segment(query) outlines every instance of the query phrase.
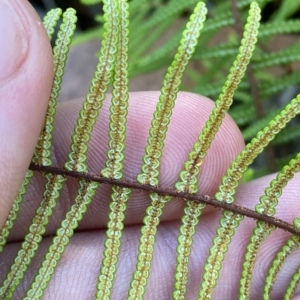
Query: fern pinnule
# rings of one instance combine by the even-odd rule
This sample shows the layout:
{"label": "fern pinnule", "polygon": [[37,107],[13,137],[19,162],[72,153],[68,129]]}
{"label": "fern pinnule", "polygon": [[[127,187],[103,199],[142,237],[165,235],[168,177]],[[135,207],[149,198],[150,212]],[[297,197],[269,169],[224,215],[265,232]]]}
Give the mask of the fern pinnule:
{"label": "fern pinnule", "polygon": [[[63,175],[46,174],[46,189],[43,196],[43,199],[29,228],[29,233],[25,236],[25,240],[22,245],[9,271],[3,284],[0,289],[0,296],[8,299],[11,298],[14,291],[23,277],[41,241],[53,209],[56,205],[56,201],[65,180]],[[72,36],[73,36],[77,19],[75,10],[69,7],[63,15],[63,19],[55,44],[53,51],[54,72],[53,83],[46,113],[42,128],[32,161],[35,165],[52,166],[51,154],[52,137],[54,117],[56,110],[56,102],[60,88],[66,60]],[[54,27],[60,15],[59,9],[45,16],[46,30],[51,37]]]}
{"label": "fern pinnule", "polygon": [[300,152],[295,158],[290,161],[288,165],[284,167],[282,171],[278,173],[276,179],[273,180],[270,185],[265,191],[265,195],[260,198],[260,203],[255,206],[256,212],[270,216],[273,216],[275,213],[275,208],[278,203],[278,198],[281,196],[282,190],[286,185],[288,181],[292,179],[295,173],[299,170],[300,166]]}
{"label": "fern pinnule", "polygon": [[273,80],[266,83],[260,86],[260,95],[265,99],[266,99],[277,93],[281,92],[289,88],[289,87],[300,83],[300,71],[294,71],[293,73],[281,76],[279,77],[281,78],[274,78]]}
{"label": "fern pinnule", "polygon": [[150,133],[145,150],[145,154],[143,158],[142,172],[137,177],[138,182],[142,184],[149,184],[155,186],[158,184],[159,167],[160,164],[159,159],[162,154],[163,142],[165,138],[177,94],[183,72],[192,55],[205,19],[206,9],[204,5],[200,2],[197,6],[194,13],[191,18],[191,21],[187,24],[186,29],[183,33],[183,39],[182,39],[177,53],[172,64],[167,71],[159,99],[150,128]]}
{"label": "fern pinnule", "polygon": [[239,90],[238,89],[235,93],[236,98],[240,100],[241,102],[246,103],[251,103],[253,99],[252,98],[248,91]]}
{"label": "fern pinnule", "polygon": [[[227,19],[228,25],[224,24],[221,28],[229,25],[233,25],[235,21],[232,15],[230,1],[223,1],[225,2],[220,3],[214,8],[214,12],[216,15],[222,17],[220,18],[218,17],[218,20],[211,19],[207,20],[208,26],[207,28],[206,26],[203,33],[206,34],[207,30],[211,30],[211,27],[216,20],[216,24],[217,24],[219,19],[223,19],[223,20]],[[237,1],[237,7],[241,10],[246,9],[250,6],[253,1],[254,0],[241,0]],[[268,2],[272,0],[256,0],[258,1],[254,1],[261,7],[262,7]]]}
{"label": "fern pinnule", "polygon": [[213,47],[208,47],[210,48],[200,51],[196,52],[194,56],[194,59],[200,60],[218,58],[225,57],[227,58],[238,54],[238,44],[234,41],[235,42],[230,41],[230,42],[218,45]]}
{"label": "fern pinnule", "polygon": [[13,203],[12,207],[3,226],[0,230],[0,253],[2,252],[4,245],[5,245],[11,229],[12,229],[14,222],[17,218],[18,214],[20,210],[20,206],[23,200],[23,196],[24,196],[27,190],[27,187],[30,182],[31,178],[33,177],[34,173],[32,170],[27,170],[21,186],[20,188],[17,196]]}
{"label": "fern pinnule", "polygon": [[[63,21],[59,30],[53,51],[53,57],[54,71],[52,88],[44,121],[34,154],[32,161],[34,164],[46,166],[50,166],[52,162],[50,157],[51,155],[52,138],[54,118],[56,110],[56,104],[61,84],[70,44],[76,25],[75,26],[77,19],[75,10],[69,7],[63,15]],[[49,30],[48,36],[53,34],[53,29],[59,17],[60,10],[54,10],[54,14],[47,15],[45,21],[49,21],[45,24],[50,28],[46,27],[47,33]]]}
{"label": "fern pinnule", "polygon": [[170,53],[175,50],[178,45],[182,32],[181,27],[177,32],[173,34],[171,38],[163,45],[157,49],[156,49],[149,54],[144,56],[131,64],[129,67],[129,71],[131,76],[135,76],[139,74],[143,74],[145,72],[149,72],[155,70],[156,68],[160,68],[169,64],[170,57]]}
{"label": "fern pinnule", "polygon": [[193,236],[196,231],[196,227],[199,222],[199,218],[202,212],[206,205],[202,203],[197,203],[188,200],[184,209],[184,215],[181,220],[182,225],[181,225],[179,230],[180,234],[178,238],[177,255],[176,261],[177,261],[175,277],[175,284],[173,294],[173,299],[185,299],[187,280],[188,282],[188,268],[189,258],[193,241]]}
{"label": "fern pinnule", "polygon": [[260,10],[257,4],[254,1],[250,9],[247,23],[245,27],[245,33],[241,43],[240,52],[234,62],[227,80],[223,86],[222,91],[208,120],[198,138],[198,142],[194,144],[193,151],[189,154],[188,159],[184,165],[184,171],[180,172],[180,179],[175,186],[178,191],[187,191],[190,193],[196,193],[198,189],[197,184],[197,175],[199,174],[200,168],[207,151],[209,148],[221,124],[226,112],[232,103],[234,93],[246,70],[247,65],[249,62],[255,46],[258,31],[260,16]]}
{"label": "fern pinnule", "polygon": [[284,300],[289,300],[293,299],[292,296],[293,296],[300,281],[300,268],[298,268],[298,269],[294,274],[291,280],[284,296]]}
{"label": "fern pinnule", "polygon": [[[141,169],[141,173],[137,176],[137,180],[140,184],[156,186],[158,182],[160,159],[164,145],[164,141],[177,95],[183,73],[193,53],[206,17],[207,10],[203,2],[199,2],[196,7],[182,35],[182,39],[176,55],[172,64],[169,68],[165,77],[159,100],[152,121],[146,148]],[[143,226],[141,230],[141,234],[139,248],[138,260],[131,284],[128,299],[132,299],[143,298],[151,265],[153,250],[157,228],[161,214],[165,205],[171,198],[154,193],[150,193],[151,205],[147,208]]]}
{"label": "fern pinnule", "polygon": [[[124,145],[126,129],[126,121],[129,95],[128,90],[128,36],[129,32],[128,27],[129,22],[128,5],[127,0],[118,0],[118,7],[120,19],[118,33],[118,42],[115,68],[114,73],[112,96],[110,111],[109,136],[109,149],[107,155],[106,167],[101,171],[101,175],[106,178],[119,179],[123,178],[123,164],[125,143]],[[131,189],[113,186],[111,198],[109,220],[107,227],[104,254],[98,280],[97,290],[95,299],[109,299],[113,284],[121,241],[123,225],[123,221],[125,217],[124,212],[126,209],[126,203],[129,198]]]}
{"label": "fern pinnule", "polygon": [[86,162],[87,158],[86,154],[88,149],[87,143],[90,141],[91,134],[107,91],[109,84],[110,84],[113,71],[115,65],[116,49],[117,42],[116,38],[116,34],[118,26],[118,12],[116,9],[116,1],[104,1],[104,7],[103,5],[105,23],[101,49],[100,52],[98,65],[91,84],[90,89],[79,113],[72,137],[71,149],[68,155],[68,161],[64,164],[65,169],[70,171],[87,172],[87,166]]}
{"label": "fern pinnule", "polygon": [[[255,264],[256,259],[260,246],[263,241],[276,227],[266,223],[262,221],[257,221],[256,227],[254,229],[248,245],[243,266],[242,276],[240,282],[240,299],[249,299],[250,293],[250,287],[253,271]],[[278,173],[276,179],[272,180],[269,187],[265,190],[265,194],[260,197],[260,203],[255,206],[256,212],[270,216],[274,215],[276,210],[275,208],[278,203],[278,199],[281,195],[283,188],[285,187],[289,180],[291,180],[300,167],[300,154],[298,154],[295,159],[291,160],[288,166],[284,167],[282,171]]]}
{"label": "fern pinnule", "polygon": [[57,8],[50,10],[45,16],[43,20],[43,24],[47,33],[49,40],[51,40],[54,32],[55,31],[55,27],[62,13],[62,12],[61,8]]}
{"label": "fern pinnule", "polygon": [[[172,18],[177,17],[186,9],[190,7],[194,7],[199,0],[188,0],[184,1],[172,0],[166,3],[160,7],[160,9],[155,10],[152,16],[139,25],[135,30],[135,39],[133,36],[133,41],[130,42],[130,53],[132,49],[139,48],[139,45],[144,43],[144,38],[157,24],[161,24],[164,20]],[[177,49],[175,44],[173,50]]]}
{"label": "fern pinnule", "polygon": [[274,52],[272,53],[267,53],[262,55],[253,62],[253,70],[257,70],[282,64],[285,64],[300,60],[300,43],[298,42],[293,45],[283,50]]}
{"label": "fern pinnule", "polygon": [[[224,27],[229,26],[234,24],[234,20],[232,16],[232,13],[227,11],[219,14],[218,13],[218,18],[217,20],[213,19],[208,19],[205,25],[205,29],[203,30],[203,34],[204,36],[208,34],[209,33],[213,34],[219,29]],[[201,42],[198,44],[202,44]]]}
{"label": "fern pinnule", "polygon": [[[136,30],[141,30],[141,27],[145,26],[145,23],[147,23],[147,17],[152,6],[152,2],[150,2],[146,0],[141,0],[143,1],[138,1],[134,2],[130,1],[129,11],[130,19],[129,28],[129,32],[132,32]],[[136,34],[130,38],[130,42],[128,46],[129,52],[131,53],[130,58],[136,57],[135,58],[135,59],[139,57],[140,54],[136,55],[135,54],[135,50],[139,50],[139,46],[143,46],[141,45],[146,41],[140,39],[145,35],[143,34]],[[147,31],[146,29],[145,34]],[[138,2],[138,7],[137,5]]]}
{"label": "fern pinnule", "polygon": [[26,235],[20,249],[15,257],[14,262],[11,266],[1,287],[0,288],[0,299],[11,299],[15,290],[18,286],[24,275],[31,261],[39,247],[42,237],[46,230],[46,226],[49,222],[49,218],[52,214],[52,210],[56,205],[61,189],[65,181],[65,176],[54,174],[46,174],[46,184],[42,202],[36,212],[36,214],[32,221],[32,223],[29,227],[29,231]]}
{"label": "fern pinnule", "polygon": [[245,125],[249,122],[255,117],[256,113],[254,106],[251,106],[249,109],[248,105],[244,104],[242,104],[235,108],[232,108],[229,113],[230,113],[230,115],[239,126],[241,126]]}
{"label": "fern pinnule", "polygon": [[[90,91],[85,100],[75,127],[72,139],[71,150],[68,156],[68,160],[64,167],[68,170],[84,171],[87,169],[86,160],[86,153],[88,148],[85,143],[89,141],[91,132],[95,123],[107,89],[113,70],[114,66],[116,45],[115,34],[117,30],[118,22],[118,12],[116,9],[116,2],[111,1],[107,1],[104,6],[106,24],[105,27],[103,45],[98,64],[91,86]],[[49,248],[44,260],[27,294],[28,299],[40,299],[51,278],[57,264],[74,231],[87,209],[99,185],[98,183],[82,180],[80,180],[78,193],[70,210],[66,215],[66,218],[62,221],[61,226],[57,231],[52,244]]]}
{"label": "fern pinnule", "polygon": [[[174,185],[177,191],[182,192],[197,193],[198,189],[198,176],[202,164],[208,150],[221,124],[226,112],[232,103],[234,93],[246,70],[247,65],[249,62],[255,46],[258,31],[260,16],[260,10],[257,4],[253,3],[250,8],[249,15],[245,28],[244,36],[241,42],[238,56],[234,62],[220,95],[210,116],[198,138],[198,141],[194,144],[193,149],[188,155],[188,159],[184,165],[184,170],[179,173],[179,181]],[[188,261],[192,239],[200,215],[205,207],[204,203],[194,203],[187,201],[185,209],[185,213],[182,219],[182,224],[180,228],[180,235],[178,239],[177,254],[177,264],[175,278],[175,289],[173,295],[174,299],[184,299],[186,290],[188,267]]]}
{"label": "fern pinnule", "polygon": [[[239,182],[247,168],[269,143],[286,125],[290,120],[300,113],[300,94],[290,102],[282,112],[271,121],[268,126],[258,133],[257,135],[236,158],[231,164],[222,180],[222,184],[220,185],[215,197],[219,201],[227,202],[229,204],[234,202],[234,196]],[[243,216],[224,210],[223,212],[223,216],[220,220],[220,226],[215,233],[217,233],[213,240],[213,245],[210,249],[210,254],[204,267],[204,271],[202,287],[200,294],[200,299],[208,299],[212,294],[218,278],[218,273],[221,268],[224,258],[224,254],[227,250],[233,234],[243,218]]]}
{"label": "fern pinnule", "polygon": [[132,15],[137,15],[140,11],[140,6],[143,5],[147,5],[148,7],[149,1],[147,0],[131,0],[130,3],[129,9],[129,13],[130,17]]}
{"label": "fern pinnule", "polygon": [[42,298],[43,294],[49,283],[52,277],[57,264],[60,259],[74,232],[74,229],[77,228],[79,221],[81,220],[97,189],[99,184],[94,182],[90,182],[81,180],[79,183],[79,188],[77,196],[75,200],[75,204],[73,204],[70,210],[66,215],[65,219],[61,222],[61,226],[56,232],[56,236],[53,238],[52,243],[48,249],[44,259],[38,270],[38,273],[35,278],[26,294],[25,300],[38,300]]}
{"label": "fern pinnule", "polygon": [[121,179],[123,175],[122,174],[125,144],[124,143],[126,135],[126,122],[128,110],[128,100],[129,96],[128,91],[128,50],[128,4],[123,0],[118,0],[120,18],[118,32],[118,40],[114,73],[112,96],[110,111],[109,136],[109,149],[107,154],[106,167],[101,171],[101,175],[104,177],[116,179]]}
{"label": "fern pinnule", "polygon": [[[130,60],[133,64],[142,54],[144,57],[144,53],[161,37],[164,33],[175,21],[177,17],[178,16],[174,16],[176,17],[168,18],[160,22],[158,27],[155,28],[155,27],[151,29],[151,35],[145,40],[137,47],[132,52],[131,50]],[[136,25],[135,27],[132,28],[136,28]]]}
{"label": "fern pinnule", "polygon": [[300,136],[300,124],[296,124],[298,125],[294,125],[293,127],[287,128],[282,133],[277,136],[273,142],[273,144],[274,146],[279,145],[297,140]]}
{"label": "fern pinnule", "polygon": [[274,35],[290,33],[296,33],[300,31],[300,20],[294,19],[290,19],[288,20],[276,20],[276,22],[269,22],[261,25],[261,26],[258,37],[261,38],[268,38]]}
{"label": "fern pinnule", "polygon": [[[270,296],[272,291],[273,285],[276,280],[277,276],[283,265],[288,256],[295,250],[299,248],[300,242],[300,237],[296,235],[292,235],[289,239],[281,249],[276,255],[276,256],[272,263],[271,267],[268,272],[268,274],[265,281],[263,297],[264,300],[270,300]],[[300,227],[300,218],[295,218],[293,222],[295,227],[299,229]]]}
{"label": "fern pinnule", "polygon": [[273,118],[274,119],[282,110],[282,108],[276,108],[273,110],[265,116],[258,120],[253,124],[245,129],[242,133],[245,140],[250,140],[254,138],[258,132],[267,126]]}
{"label": "fern pinnule", "polygon": [[[28,170],[21,186],[17,197],[14,202],[4,225],[0,230],[0,252],[1,252],[11,229],[20,209],[20,204],[22,203],[24,194],[26,193],[27,187],[34,173],[30,170]],[[52,103],[48,105],[46,116],[48,116],[48,121],[44,121],[43,129],[40,134],[39,140],[45,140],[45,136],[47,141],[44,145],[40,145],[40,152],[47,153],[47,158],[42,160],[42,165],[50,165],[49,162],[50,153],[49,142],[51,146],[51,134],[53,130],[53,116],[55,113],[55,109],[48,108],[54,105],[53,101]],[[54,32],[54,28],[58,21],[62,13],[62,9],[58,8],[48,12],[43,20],[43,24],[47,33],[49,39],[50,41]],[[71,23],[76,21],[73,16],[74,12],[69,11],[66,17],[65,22],[69,22],[68,19],[72,20]],[[35,155],[32,160],[33,163],[38,163],[39,161]],[[64,40],[64,37],[60,37],[58,44]],[[45,131],[46,128],[51,130],[48,130],[48,135]],[[58,88],[58,85],[55,86]],[[63,28],[60,29],[63,30]]]}
{"label": "fern pinnule", "polygon": [[[284,300],[288,300],[292,299],[292,295],[293,296],[300,281],[300,268],[298,268],[296,272],[294,274],[290,282],[285,294],[284,299]],[[300,226],[300,218],[295,218],[293,223],[296,228],[299,228]]]}
{"label": "fern pinnule", "polygon": [[228,203],[233,203],[234,201],[235,188],[237,187],[238,183],[246,169],[253,161],[274,138],[286,125],[289,122],[297,115],[300,113],[300,94],[295,98],[282,110],[280,114],[275,117],[264,129],[258,132],[256,136],[236,158],[231,164],[230,168],[227,170],[226,175],[222,178],[222,183],[219,188],[219,192],[216,193],[216,198],[220,201],[224,201]]}

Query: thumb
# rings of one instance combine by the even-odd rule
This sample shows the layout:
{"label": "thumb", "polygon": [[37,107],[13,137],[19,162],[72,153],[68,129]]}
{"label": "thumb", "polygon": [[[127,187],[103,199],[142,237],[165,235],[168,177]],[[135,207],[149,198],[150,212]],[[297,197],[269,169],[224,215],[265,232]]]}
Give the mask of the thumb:
{"label": "thumb", "polygon": [[41,21],[27,0],[0,0],[0,169],[0,229],[3,224],[15,198],[31,159],[39,134],[47,106],[52,80],[52,62],[51,47]]}

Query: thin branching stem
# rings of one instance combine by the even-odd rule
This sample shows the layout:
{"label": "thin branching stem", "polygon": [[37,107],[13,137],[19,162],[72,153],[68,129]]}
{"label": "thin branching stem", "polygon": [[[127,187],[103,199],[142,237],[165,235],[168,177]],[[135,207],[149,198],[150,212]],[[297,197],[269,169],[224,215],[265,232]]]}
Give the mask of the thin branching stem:
{"label": "thin branching stem", "polygon": [[162,195],[180,199],[184,199],[209,205],[219,209],[228,210],[235,214],[239,214],[256,220],[260,220],[275,226],[300,237],[300,230],[296,228],[292,225],[280,219],[260,214],[248,208],[232,203],[221,202],[213,197],[207,195],[195,194],[191,194],[187,192],[179,192],[172,188],[168,187],[158,186],[154,187],[149,185],[143,185],[137,182],[133,182],[125,179],[117,180],[103,177],[90,172],[84,173],[73,171],[68,171],[64,169],[55,167],[44,167],[31,164],[29,168],[34,171],[46,173],[60,174],[69,177],[106,184],[114,185],[127,188],[134,189],[141,192],[151,192]]}

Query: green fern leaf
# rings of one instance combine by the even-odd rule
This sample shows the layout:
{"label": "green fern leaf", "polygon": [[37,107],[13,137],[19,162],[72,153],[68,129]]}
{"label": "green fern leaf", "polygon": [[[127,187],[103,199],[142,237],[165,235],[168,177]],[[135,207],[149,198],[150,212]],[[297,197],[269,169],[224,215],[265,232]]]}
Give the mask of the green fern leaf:
{"label": "green fern leaf", "polygon": [[[198,142],[194,144],[193,150],[189,154],[188,159],[184,165],[184,171],[180,172],[179,176],[179,180],[175,185],[176,190],[182,192],[197,193],[198,189],[198,175],[202,164],[208,150],[221,124],[226,112],[231,105],[234,92],[241,80],[245,72],[246,67],[250,60],[256,42],[256,38],[259,25],[260,13],[259,8],[256,3],[251,5],[244,36],[241,42],[240,52],[234,62],[227,80],[211,114],[201,133],[198,138]],[[198,223],[198,219],[205,205],[201,203],[192,203],[187,200],[185,214],[182,220],[183,225],[180,227],[181,234],[178,239],[177,256],[177,261],[175,290],[173,296],[177,299],[183,299],[185,294],[187,281],[188,259],[189,250],[192,243],[192,237],[195,231],[195,227]]]}
{"label": "green fern leaf", "polygon": [[[233,204],[235,191],[239,181],[249,165],[253,162],[254,158],[258,156],[274,137],[278,133],[283,129],[290,120],[300,113],[300,95],[299,95],[273,120],[272,120],[266,128],[258,133],[256,138],[254,138],[238,156],[227,171],[225,176],[223,177],[222,182],[216,195],[217,200]],[[221,225],[217,230],[216,236],[213,240],[213,245],[210,250],[210,254],[205,265],[204,270],[202,289],[200,292],[200,299],[210,298],[218,278],[218,272],[220,271],[224,258],[224,254],[227,250],[233,234],[243,218],[243,216],[224,210],[223,212],[223,216],[220,220]]]}
{"label": "green fern leaf", "polygon": [[[113,83],[112,100],[110,111],[109,150],[107,156],[106,167],[101,172],[103,177],[115,179],[120,179],[124,176],[122,172],[125,146],[124,142],[125,138],[127,109],[128,105],[128,73],[127,69],[128,51],[128,23],[129,25],[128,3],[123,0],[119,0],[117,4],[120,17],[120,22],[118,32],[118,43],[116,59],[115,74]],[[122,231],[123,227],[123,221],[125,217],[124,212],[126,209],[126,202],[128,201],[131,189],[112,186],[112,200],[110,207],[109,221],[107,227],[104,256],[98,280],[97,291],[95,299],[109,299],[114,280],[114,275],[116,271],[116,264],[118,260],[118,255],[121,244]]]}
{"label": "green fern leaf", "polygon": [[[181,80],[183,72],[194,51],[198,39],[204,22],[207,10],[203,3],[199,2],[196,7],[182,35],[183,36],[173,62],[167,72],[161,92],[151,125],[143,162],[140,173],[137,178],[138,182],[144,185],[149,185],[156,186],[158,183],[160,160],[168,126]],[[139,248],[138,261],[131,283],[128,299],[142,298],[144,294],[151,265],[153,253],[153,247],[155,240],[155,235],[161,214],[165,205],[171,198],[160,196],[154,193],[150,193],[151,204],[146,211],[147,215],[144,219],[144,224],[141,230],[141,235]]]}
{"label": "green fern leaf", "polygon": [[[240,299],[249,299],[250,293],[250,287],[252,276],[257,254],[259,250],[260,245],[263,241],[276,227],[261,221],[257,221],[257,224],[253,231],[250,241],[247,247],[247,251],[245,255],[245,260],[243,266],[242,277],[240,283]],[[255,209],[258,213],[263,214],[270,216],[274,215],[276,210],[275,208],[278,203],[278,198],[281,196],[282,190],[285,187],[289,180],[291,180],[300,167],[300,154],[298,154],[295,159],[291,160],[288,166],[283,169],[271,183],[269,187],[265,190],[265,194],[260,199],[260,203],[255,206]]]}
{"label": "green fern leaf", "polygon": [[[286,259],[295,249],[299,248],[300,242],[300,237],[293,234],[290,238],[278,253],[272,263],[272,265],[268,272],[268,276],[267,276],[264,288],[263,299],[266,300],[270,300],[270,296],[273,286],[274,283],[278,274],[282,267]],[[295,218],[294,221],[294,225],[296,228],[300,228],[299,220],[300,220],[299,218]],[[294,284],[296,281],[295,279],[292,284],[292,291],[293,289]]]}

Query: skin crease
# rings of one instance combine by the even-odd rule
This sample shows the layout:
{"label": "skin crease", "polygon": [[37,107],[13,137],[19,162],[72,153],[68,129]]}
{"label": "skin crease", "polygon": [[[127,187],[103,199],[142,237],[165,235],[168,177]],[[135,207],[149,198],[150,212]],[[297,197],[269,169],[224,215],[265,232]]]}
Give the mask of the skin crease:
{"label": "skin crease", "polygon": [[[0,145],[2,165],[8,161],[13,165],[0,174],[0,193],[5,190],[6,194],[1,194],[0,220],[4,221],[32,155],[51,85],[52,67],[50,56],[51,49],[44,31],[36,25],[29,32],[29,44],[28,53],[15,75],[10,77],[0,89],[1,115],[5,115],[10,112],[3,99],[8,99],[25,105],[16,105],[10,121],[20,125],[10,129],[7,124],[2,124],[0,134],[1,138],[8,133],[20,138],[21,147],[8,143],[6,139]],[[109,185],[101,185],[93,201],[61,260],[50,284],[44,295],[44,299],[93,299],[102,256],[107,218],[110,189]],[[191,148],[209,115],[214,103],[205,97],[189,93],[179,93],[174,110],[164,147],[161,168],[160,185],[169,187],[173,186]],[[158,232],[152,268],[146,293],[145,299],[170,299],[173,290],[176,261],[176,243],[184,201],[180,199],[174,199],[166,206]],[[124,178],[134,181],[140,169],[144,149],[153,112],[159,96],[158,92],[130,93],[127,136],[124,166]],[[240,131],[231,118],[227,115],[204,161],[199,179],[199,192],[213,196],[229,164],[244,146]],[[149,199],[146,193],[134,191],[128,204],[119,262],[112,299],[125,299],[132,273],[135,268],[140,227]],[[244,253],[254,225],[254,220],[245,218],[235,235],[226,256],[213,299],[238,299],[239,280]],[[3,281],[30,223],[38,204],[42,197],[44,180],[40,174],[33,179],[22,205],[20,214],[11,233],[8,243],[0,255],[0,282]],[[201,218],[194,240],[190,262],[190,272],[186,299],[196,299],[201,280],[202,271],[221,212],[208,207]],[[14,295],[14,299],[20,299],[28,288],[56,229],[74,199],[77,185],[76,180],[68,179],[48,227],[46,236],[24,279]],[[79,99],[58,105],[53,143],[54,147],[53,164],[62,167],[69,149],[70,137],[83,100]],[[253,275],[251,299],[260,299],[266,274],[273,257],[290,235],[282,230],[277,230],[262,245]],[[107,135],[110,95],[105,101],[93,133],[90,145],[88,164],[91,172],[98,173],[105,164],[108,139]],[[297,216],[300,209],[300,177],[298,173],[289,183],[281,196],[276,216],[290,222]],[[276,176],[273,174],[240,186],[236,195],[236,203],[253,208],[269,183]],[[288,283],[299,265],[299,251],[295,251],[289,258],[273,290],[272,299],[282,299]],[[26,18],[25,24],[37,24],[37,16],[26,1],[18,0],[17,10],[22,8],[22,18]],[[11,152],[21,156],[21,161],[10,159]],[[17,85],[21,88],[11,93],[12,87]],[[13,178],[8,184],[5,178]],[[30,114],[30,124],[23,120],[27,120]],[[300,296],[296,294],[294,299]]]}

